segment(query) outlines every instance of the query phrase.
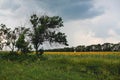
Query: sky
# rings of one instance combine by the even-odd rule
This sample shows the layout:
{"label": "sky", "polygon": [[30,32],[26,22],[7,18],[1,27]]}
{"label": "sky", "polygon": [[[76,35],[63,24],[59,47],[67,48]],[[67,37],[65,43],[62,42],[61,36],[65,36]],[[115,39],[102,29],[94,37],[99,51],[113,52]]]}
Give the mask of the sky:
{"label": "sky", "polygon": [[7,25],[7,27],[9,27],[13,28],[19,26],[29,26],[30,24],[29,20],[31,15],[35,13],[39,16],[43,15],[54,16],[61,16],[64,22],[64,27],[60,30],[63,32],[67,35],[67,38],[69,46],[87,45],[96,44],[101,44],[107,42],[113,43],[117,43],[120,42],[120,4],[120,0],[0,0],[0,24],[2,23]]}

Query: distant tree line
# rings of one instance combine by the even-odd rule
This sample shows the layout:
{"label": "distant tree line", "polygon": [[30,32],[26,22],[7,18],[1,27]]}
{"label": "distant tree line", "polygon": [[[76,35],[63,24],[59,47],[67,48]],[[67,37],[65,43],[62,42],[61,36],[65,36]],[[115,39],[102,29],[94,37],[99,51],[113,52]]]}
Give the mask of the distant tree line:
{"label": "distant tree line", "polygon": [[90,45],[86,46],[84,45],[80,45],[76,47],[69,47],[54,49],[49,49],[45,51],[50,51],[57,52],[55,51],[65,52],[63,51],[68,52],[75,52],[73,51],[78,52],[82,52],[95,51],[120,51],[120,43],[115,44],[111,43],[106,43],[102,44]]}

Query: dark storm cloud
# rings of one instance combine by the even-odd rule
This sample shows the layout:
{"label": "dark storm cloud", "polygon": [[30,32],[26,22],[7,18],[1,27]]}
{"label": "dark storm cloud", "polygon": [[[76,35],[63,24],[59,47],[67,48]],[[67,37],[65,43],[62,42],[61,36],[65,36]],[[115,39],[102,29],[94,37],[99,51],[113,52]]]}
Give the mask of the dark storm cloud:
{"label": "dark storm cloud", "polygon": [[47,5],[46,9],[47,7],[47,10],[49,10],[54,13],[55,11],[57,14],[57,15],[61,16],[66,20],[72,19],[70,20],[74,19],[72,20],[77,19],[85,19],[94,17],[102,13],[98,11],[93,9],[94,8],[93,4],[93,0],[37,0],[37,2],[42,2],[46,4]]}
{"label": "dark storm cloud", "polygon": [[43,12],[39,10],[41,10],[41,7],[44,11],[49,13],[49,12],[55,15],[57,15],[61,16],[64,20],[68,20],[83,19],[93,18],[94,17],[101,14],[101,12],[95,9],[94,8],[94,4],[93,0],[24,0],[26,1],[22,0],[5,0],[0,7],[0,9],[6,9],[4,10],[8,9],[14,11],[18,9],[22,6],[24,5],[28,7],[28,11],[26,12],[30,13],[35,12],[39,11],[37,12]]}

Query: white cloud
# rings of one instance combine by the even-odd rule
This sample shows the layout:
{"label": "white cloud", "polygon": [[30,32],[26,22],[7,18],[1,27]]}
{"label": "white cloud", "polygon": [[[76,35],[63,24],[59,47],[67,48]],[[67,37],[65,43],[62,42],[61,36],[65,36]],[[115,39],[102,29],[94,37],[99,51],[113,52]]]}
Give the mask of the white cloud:
{"label": "white cloud", "polygon": [[114,37],[119,35],[112,29],[110,29],[109,31],[108,29],[108,33],[110,36],[114,36]]}
{"label": "white cloud", "polygon": [[78,32],[77,31],[74,35],[74,45],[77,46],[78,44],[81,45],[86,45],[97,44],[102,42],[104,41],[100,38],[94,37],[95,34],[91,32],[86,32],[88,33],[82,32],[84,33]]}
{"label": "white cloud", "polygon": [[[119,17],[120,11],[118,10],[118,6],[120,6],[114,3],[117,3],[117,1],[112,0],[107,2],[107,1],[102,0],[104,1],[103,2],[99,0],[96,1],[95,4],[95,8],[97,9],[104,10],[104,14],[100,15],[90,19],[80,20],[68,21],[70,22],[65,23],[65,28],[64,28],[66,32],[68,35],[68,37],[70,45],[82,45],[82,44],[86,45],[102,43],[109,42],[116,43],[120,41],[120,36],[119,32],[120,26],[120,15]],[[119,0],[118,2],[119,3]]]}
{"label": "white cloud", "polygon": [[26,27],[29,23],[30,16],[35,13],[41,15],[45,14],[50,15],[52,15],[51,11],[50,13],[49,10],[46,10],[41,6],[45,5],[41,2],[40,1],[38,5],[37,1],[31,0],[0,0],[0,23],[6,24],[8,27],[14,27],[22,25],[26,25]]}

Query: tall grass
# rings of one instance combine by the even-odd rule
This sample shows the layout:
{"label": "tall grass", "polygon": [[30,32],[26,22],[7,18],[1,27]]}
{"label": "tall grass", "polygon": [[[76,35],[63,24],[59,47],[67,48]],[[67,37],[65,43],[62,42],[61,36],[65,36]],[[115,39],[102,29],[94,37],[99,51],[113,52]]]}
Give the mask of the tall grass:
{"label": "tall grass", "polygon": [[[45,54],[42,56],[38,58],[37,56],[33,55],[14,55],[14,56],[7,54],[0,54],[0,80],[120,80],[120,76],[119,78],[120,72],[120,58],[119,54],[110,54],[104,55],[94,54],[90,54],[72,55],[55,54],[53,55],[49,54]],[[68,54],[67,52],[66,54]]]}

